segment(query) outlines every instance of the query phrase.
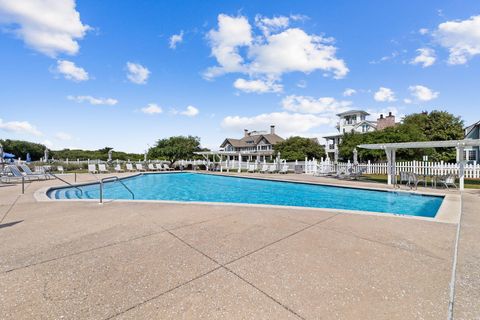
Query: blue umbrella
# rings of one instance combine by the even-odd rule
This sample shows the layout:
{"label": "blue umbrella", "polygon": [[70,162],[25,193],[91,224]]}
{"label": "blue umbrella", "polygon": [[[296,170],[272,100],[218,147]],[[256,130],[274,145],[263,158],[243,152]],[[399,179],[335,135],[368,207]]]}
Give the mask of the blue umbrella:
{"label": "blue umbrella", "polygon": [[15,158],[15,155],[10,153],[5,153],[4,151],[3,156],[5,158]]}
{"label": "blue umbrella", "polygon": [[26,162],[29,162],[27,163],[31,162],[31,158],[30,153],[27,153],[26,158]]}

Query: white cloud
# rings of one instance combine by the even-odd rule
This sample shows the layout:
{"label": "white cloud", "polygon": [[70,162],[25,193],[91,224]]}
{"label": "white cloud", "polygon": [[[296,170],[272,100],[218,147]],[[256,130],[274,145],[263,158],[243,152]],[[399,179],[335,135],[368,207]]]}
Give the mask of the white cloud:
{"label": "white cloud", "polygon": [[62,74],[66,79],[71,80],[76,82],[85,81],[89,79],[89,76],[87,72],[83,68],[76,66],[74,62],[69,61],[65,60],[58,60],[55,72]]}
{"label": "white cloud", "polygon": [[367,112],[371,114],[370,115],[371,118],[376,120],[377,119],[382,115],[386,116],[387,115],[388,115],[390,111],[396,118],[397,122],[405,116],[405,115],[400,112],[399,109],[393,106],[388,107],[380,109],[368,109]]}
{"label": "white cloud", "polygon": [[416,100],[424,102],[432,100],[438,97],[439,93],[440,92],[436,92],[425,86],[420,85],[416,85],[414,86],[410,86],[409,89],[412,95]]}
{"label": "white cloud", "polygon": [[169,48],[172,49],[176,49],[177,44],[178,44],[183,42],[183,36],[184,34],[183,29],[179,34],[175,34],[170,37],[169,40]]}
{"label": "white cloud", "polygon": [[319,126],[332,124],[332,119],[329,117],[324,117],[311,114],[306,114],[283,112],[274,112],[272,113],[266,113],[251,117],[233,116],[228,116],[224,118],[221,124],[223,128],[230,130],[240,131],[246,128],[268,128],[270,125],[275,124],[280,134],[288,136],[298,133],[304,133],[311,129]]}
{"label": "white cloud", "polygon": [[204,75],[208,80],[227,73],[243,73],[255,78],[265,78],[278,81],[284,73],[295,72],[309,73],[318,70],[332,74],[336,78],[343,78],[349,71],[344,61],[336,57],[336,47],[332,45],[333,39],[307,33],[303,30],[298,28],[289,28],[286,17],[268,18],[257,16],[256,23],[263,30],[262,34],[255,35],[252,31],[252,27],[245,16],[232,17],[221,13],[218,17],[218,29],[210,30],[207,37],[211,46],[211,55],[216,58],[218,65],[207,69]]}
{"label": "white cloud", "polygon": [[190,105],[188,106],[187,106],[186,110],[185,110],[179,113],[181,114],[189,117],[193,117],[199,114],[199,110],[195,107]]}
{"label": "white cloud", "polygon": [[465,20],[453,21],[448,21],[440,24],[433,34],[435,38],[441,45],[449,50],[449,56],[448,63],[453,65],[460,64],[464,64],[476,55],[480,54],[480,15],[477,15]]}
{"label": "white cloud", "polygon": [[290,95],[283,98],[281,103],[283,108],[286,110],[295,112],[304,113],[314,114],[327,113],[332,115],[339,112],[346,111],[347,107],[351,105],[351,101],[339,101],[332,97],[326,97],[316,98],[305,96]]}
{"label": "white cloud", "polygon": [[357,93],[357,90],[350,88],[348,88],[344,90],[343,95],[344,96],[348,97],[353,95]]}
{"label": "white cloud", "polygon": [[376,101],[383,102],[392,102],[396,100],[394,92],[389,88],[384,87],[380,87],[378,91],[374,93],[374,98]]}
{"label": "white cloud", "polygon": [[42,144],[43,144],[50,149],[53,147],[53,142],[47,139],[43,141],[42,140]]}
{"label": "white cloud", "polygon": [[403,99],[403,102],[406,104],[410,104],[414,101],[410,100],[412,99],[407,98]]}
{"label": "white cloud", "polygon": [[155,114],[159,114],[163,112],[162,108],[156,104],[154,103],[149,103],[147,106],[147,107],[142,108],[141,111],[146,114],[151,114],[151,115]]}
{"label": "white cloud", "polygon": [[290,21],[289,17],[283,16],[271,17],[273,18],[264,17],[260,15],[256,15],[255,18],[255,25],[262,31],[264,35],[268,35],[273,32],[277,32],[288,27],[290,22]]}
{"label": "white cloud", "polygon": [[249,80],[238,78],[233,85],[236,89],[249,93],[259,93],[276,92],[280,92],[283,90],[283,86],[271,80]]}
{"label": "white cloud", "polygon": [[118,100],[111,98],[97,98],[92,96],[86,95],[88,96],[67,96],[67,99],[75,101],[79,103],[86,102],[87,102],[93,105],[116,105],[118,102]]}
{"label": "white cloud", "polygon": [[435,51],[433,49],[429,48],[420,48],[416,50],[419,54],[409,63],[414,64],[421,64],[424,68],[432,65],[435,63],[436,59]]}
{"label": "white cloud", "polygon": [[305,80],[301,80],[297,83],[297,87],[302,88],[306,88],[307,86],[307,82]]}
{"label": "white cloud", "polygon": [[422,35],[428,34],[429,32],[430,31],[426,28],[422,28],[417,31]]}
{"label": "white cloud", "polygon": [[79,51],[79,45],[77,41],[83,38],[90,27],[81,22],[79,13],[76,9],[76,5],[74,0],[48,0],[36,1],[2,0],[0,3],[0,23],[12,28],[8,31],[13,33],[24,41],[26,45],[50,57],[55,57],[60,53],[64,53],[72,55]]}
{"label": "white cloud", "polygon": [[62,132],[58,132],[55,136],[56,139],[64,141],[67,141],[72,139],[72,136],[70,134]]}
{"label": "white cloud", "polygon": [[147,81],[150,74],[150,71],[145,67],[140,64],[137,63],[127,62],[126,66],[127,68],[127,77],[132,83],[141,84],[146,84]]}
{"label": "white cloud", "polygon": [[27,121],[15,121],[5,122],[4,123],[2,119],[0,119],[0,130],[17,133],[25,134],[29,134],[37,136],[41,136],[42,134],[35,126],[31,124]]}

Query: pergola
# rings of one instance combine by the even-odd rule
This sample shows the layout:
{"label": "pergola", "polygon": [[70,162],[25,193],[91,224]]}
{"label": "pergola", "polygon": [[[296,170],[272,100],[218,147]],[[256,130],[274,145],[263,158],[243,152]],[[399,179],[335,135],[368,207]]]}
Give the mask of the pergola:
{"label": "pergola", "polygon": [[356,146],[360,148],[376,150],[385,150],[387,157],[388,165],[388,184],[391,185],[395,182],[396,176],[396,170],[395,157],[397,149],[440,148],[450,148],[448,147],[456,148],[457,152],[457,160],[459,164],[459,170],[460,190],[464,190],[464,168],[465,164],[464,157],[464,151],[465,147],[480,146],[480,140],[468,139],[462,140],[432,141],[410,142],[392,143],[370,144],[363,144]]}

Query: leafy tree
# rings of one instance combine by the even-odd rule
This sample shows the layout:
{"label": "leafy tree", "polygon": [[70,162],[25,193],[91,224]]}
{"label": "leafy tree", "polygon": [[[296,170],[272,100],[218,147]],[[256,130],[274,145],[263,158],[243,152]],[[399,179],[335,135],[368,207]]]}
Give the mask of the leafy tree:
{"label": "leafy tree", "polygon": [[325,151],[323,146],[322,146],[316,141],[312,139],[296,136],[289,138],[282,142],[278,143],[274,146],[275,154],[279,154],[277,153],[280,152],[282,159],[285,159],[289,161],[300,160],[305,159],[305,157],[318,159],[325,156]]}
{"label": "leafy tree", "polygon": [[[66,149],[54,151],[51,152],[51,157],[54,157],[56,159],[65,159],[74,160],[78,159],[82,160],[91,159],[97,159],[105,161],[108,159],[108,151],[113,148],[106,147],[98,150],[90,150],[70,149]],[[143,154],[128,153],[116,151],[112,151],[112,159],[117,159],[125,161],[129,159],[133,161],[143,159]]]}
{"label": "leafy tree", "polygon": [[155,146],[149,149],[148,154],[148,158],[163,158],[169,161],[172,166],[177,160],[193,158],[195,156],[193,152],[198,152],[204,149],[200,149],[200,138],[192,136],[174,136],[172,137],[158,140]]}
{"label": "leafy tree", "polygon": [[16,157],[20,157],[25,160],[28,152],[33,160],[39,160],[44,155],[45,145],[42,144],[19,140],[13,140],[7,139],[5,140],[0,140],[0,145],[1,143],[5,152],[14,154]]}

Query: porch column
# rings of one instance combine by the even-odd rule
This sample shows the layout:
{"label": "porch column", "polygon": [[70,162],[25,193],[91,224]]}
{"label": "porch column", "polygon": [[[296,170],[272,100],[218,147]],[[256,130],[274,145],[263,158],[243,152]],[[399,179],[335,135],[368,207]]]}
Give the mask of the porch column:
{"label": "porch column", "polygon": [[455,149],[457,149],[457,157],[459,168],[459,180],[460,184],[459,188],[460,190],[464,190],[464,177],[465,171],[464,152],[464,148],[463,146],[459,146]]}
{"label": "porch column", "polygon": [[242,172],[241,171],[241,169],[242,157],[240,151],[238,154],[238,173]]}
{"label": "porch column", "polygon": [[395,162],[395,149],[387,148],[385,148],[385,150],[387,158],[387,165],[388,185],[392,185],[394,183],[395,171],[395,165],[394,160]]}

